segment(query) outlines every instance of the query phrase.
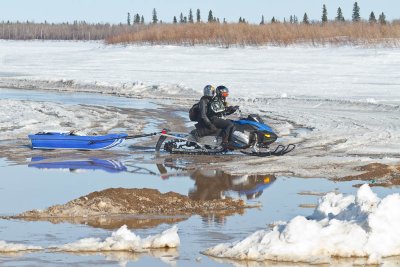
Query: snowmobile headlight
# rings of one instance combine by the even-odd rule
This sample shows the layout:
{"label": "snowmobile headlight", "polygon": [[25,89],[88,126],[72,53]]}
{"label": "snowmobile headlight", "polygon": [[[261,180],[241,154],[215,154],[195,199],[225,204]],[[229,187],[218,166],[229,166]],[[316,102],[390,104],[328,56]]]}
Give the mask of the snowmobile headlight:
{"label": "snowmobile headlight", "polygon": [[264,177],[264,182],[265,184],[270,183],[270,177]]}
{"label": "snowmobile headlight", "polygon": [[270,138],[272,136],[269,134],[264,134],[265,137]]}

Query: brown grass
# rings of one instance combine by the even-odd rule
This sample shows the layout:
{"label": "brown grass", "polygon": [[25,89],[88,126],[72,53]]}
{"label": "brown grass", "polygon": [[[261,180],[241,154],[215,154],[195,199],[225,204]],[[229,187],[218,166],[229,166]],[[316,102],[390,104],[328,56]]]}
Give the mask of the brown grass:
{"label": "brown grass", "polygon": [[51,24],[47,23],[18,22],[14,23],[0,22],[0,39],[25,40],[35,39],[44,40],[104,40],[109,44],[129,43],[136,44],[148,44],[155,45],[159,44],[182,45],[208,45],[228,47],[233,46],[287,45],[299,43],[304,43],[314,45],[323,45],[327,44],[340,45],[364,45],[368,46],[381,45],[392,47],[398,47],[400,42],[400,21],[394,21],[390,24],[383,25],[364,22],[356,23],[338,23],[332,22],[324,24],[315,23],[310,25],[300,24],[279,23],[259,25],[239,23],[228,24],[210,23],[182,24],[132,25],[90,24],[83,22]]}
{"label": "brown grass", "polygon": [[299,43],[305,43],[315,45],[323,45],[327,44],[340,45],[381,45],[395,47],[399,46],[400,36],[400,24],[396,23],[386,25],[374,24],[370,24],[365,22],[357,23],[332,23],[323,24],[313,24],[309,25],[301,24],[287,24],[281,23],[261,25],[241,24],[179,24],[175,25],[171,24],[166,24],[150,25],[142,27],[134,32],[127,32],[106,38],[106,42],[109,44],[130,43],[135,44],[150,44],[155,45],[159,44],[170,45],[212,45],[228,47],[233,46],[287,45]]}

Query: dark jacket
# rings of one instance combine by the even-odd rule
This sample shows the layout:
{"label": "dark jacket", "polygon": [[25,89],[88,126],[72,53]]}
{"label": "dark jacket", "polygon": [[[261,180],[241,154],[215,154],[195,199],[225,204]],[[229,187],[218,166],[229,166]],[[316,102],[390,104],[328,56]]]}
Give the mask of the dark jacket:
{"label": "dark jacket", "polygon": [[217,97],[213,97],[215,98],[212,98],[208,106],[207,114],[210,119],[215,116],[216,116],[220,118],[224,116],[230,115],[240,108],[237,106],[228,106],[227,102],[223,98]]}
{"label": "dark jacket", "polygon": [[212,125],[212,124],[208,116],[208,110],[209,102],[211,101],[211,97],[207,96],[202,96],[199,102],[199,120],[197,121],[204,123],[204,125],[211,129]]}

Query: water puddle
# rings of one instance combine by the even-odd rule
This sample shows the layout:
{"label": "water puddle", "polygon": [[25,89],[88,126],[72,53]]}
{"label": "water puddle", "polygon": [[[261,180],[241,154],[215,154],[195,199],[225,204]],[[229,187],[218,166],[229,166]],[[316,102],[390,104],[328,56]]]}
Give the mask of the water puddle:
{"label": "water puddle", "polygon": [[[153,158],[153,156],[108,158],[94,157],[51,157],[35,156],[25,165],[12,165],[4,159],[0,160],[1,185],[0,190],[0,215],[12,215],[32,209],[43,209],[55,204],[62,204],[84,195],[109,188],[152,188],[164,193],[171,191],[188,196],[192,199],[203,200],[209,199],[240,198],[249,203],[259,203],[259,208],[244,209],[244,212],[230,214],[216,213],[188,216],[116,216],[72,221],[66,222],[62,220],[38,221],[0,219],[0,240],[45,247],[73,242],[86,237],[105,238],[124,224],[141,236],[145,236],[157,234],[169,228],[174,224],[178,225],[182,245],[169,256],[170,252],[129,253],[84,253],[40,252],[19,253],[15,255],[0,254],[0,262],[6,265],[15,262],[32,265],[39,265],[44,262],[52,267],[61,264],[93,264],[106,266],[117,262],[123,266],[129,263],[150,266],[161,266],[174,264],[183,265],[199,264],[213,266],[230,265],[231,261],[217,260],[201,255],[201,251],[218,244],[242,239],[257,230],[267,228],[269,224],[281,220],[286,221],[297,215],[310,215],[315,204],[322,193],[336,191],[346,194],[353,194],[358,190],[352,186],[358,181],[333,182],[323,179],[307,179],[268,175],[231,175],[220,170],[198,169],[187,169],[186,164],[191,160],[169,157]],[[377,187],[373,190],[380,196],[385,196],[397,189]]]}

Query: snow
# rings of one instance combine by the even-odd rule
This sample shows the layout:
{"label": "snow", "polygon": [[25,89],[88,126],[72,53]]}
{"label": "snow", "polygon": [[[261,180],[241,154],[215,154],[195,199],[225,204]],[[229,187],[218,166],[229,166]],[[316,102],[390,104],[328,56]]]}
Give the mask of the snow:
{"label": "snow", "polygon": [[0,253],[12,253],[16,252],[29,251],[42,250],[43,248],[39,246],[23,245],[25,244],[10,243],[5,241],[1,241],[0,239]]}
{"label": "snow", "polygon": [[[389,48],[328,47],[308,47],[304,46],[231,48],[227,49],[203,46],[189,47],[167,46],[108,46],[98,42],[0,41],[0,87],[60,90],[74,92],[90,92],[131,97],[147,97],[155,99],[173,98],[177,107],[189,107],[200,95],[204,84],[226,84],[231,90],[229,101],[240,106],[244,114],[253,113],[260,114],[277,133],[282,144],[295,143],[298,147],[286,157],[275,159],[262,159],[246,158],[239,161],[220,163],[222,167],[238,174],[265,173],[291,174],[306,177],[341,177],[355,173],[352,168],[374,162],[392,164],[398,162],[400,147],[400,126],[399,122],[400,108],[400,77],[395,70],[400,68],[400,50]],[[77,129],[106,132],[117,126],[117,120],[110,120],[112,112],[107,111],[100,128],[95,125],[102,113],[56,105],[0,100],[4,114],[0,119],[0,140],[10,139],[15,136],[24,138],[29,133],[46,129],[70,130]],[[119,124],[127,120],[120,114]],[[41,112],[38,105],[44,105]]]}
{"label": "snow", "polygon": [[0,73],[9,73],[11,78],[17,80],[21,79],[51,81],[64,81],[64,85],[69,84],[87,84],[86,89],[103,91],[102,86],[112,86],[114,93],[141,95],[159,93],[176,95],[193,90],[200,93],[205,84],[223,84],[231,88],[231,95],[238,97],[270,97],[289,96],[294,97],[309,96],[332,99],[347,99],[366,102],[372,99],[377,102],[400,102],[400,77],[395,70],[399,68],[400,50],[393,48],[322,47],[294,46],[287,47],[231,48],[227,49],[203,46],[189,47],[167,46],[108,46],[98,42],[7,41],[0,41]]}
{"label": "snow", "polygon": [[359,188],[356,196],[345,196],[341,194],[329,193],[321,198],[313,214],[308,218],[298,215],[288,222],[282,222],[270,230],[261,230],[254,233],[242,240],[232,243],[220,244],[206,250],[203,254],[221,258],[228,258],[240,260],[251,260],[260,261],[271,260],[316,263],[331,263],[333,257],[367,257],[370,264],[377,264],[385,257],[400,255],[400,230],[398,226],[400,219],[400,195],[396,193],[389,195],[382,199],[378,198],[369,186],[365,184]]}
{"label": "snow", "polygon": [[100,107],[87,107],[83,108],[77,105],[70,106],[66,106],[55,103],[0,99],[0,104],[2,108],[2,115],[0,118],[0,127],[2,130],[0,134],[0,140],[8,140],[18,138],[26,138],[28,134],[31,134],[44,131],[56,131],[58,132],[76,130],[87,133],[106,133],[117,127],[125,126],[130,128],[134,126],[140,130],[139,121],[132,123],[126,114],[121,113],[114,110],[104,109]]}
{"label": "snow", "polygon": [[162,248],[177,248],[180,244],[180,240],[177,232],[178,230],[177,226],[173,226],[173,227],[164,231],[160,234],[143,238],[142,238],[129,230],[126,225],[124,225],[116,231],[112,233],[112,235],[104,240],[97,238],[85,238],[75,242],[59,246],[50,247],[58,251],[75,252],[89,252],[112,251],[126,251],[141,252],[147,249]]}

